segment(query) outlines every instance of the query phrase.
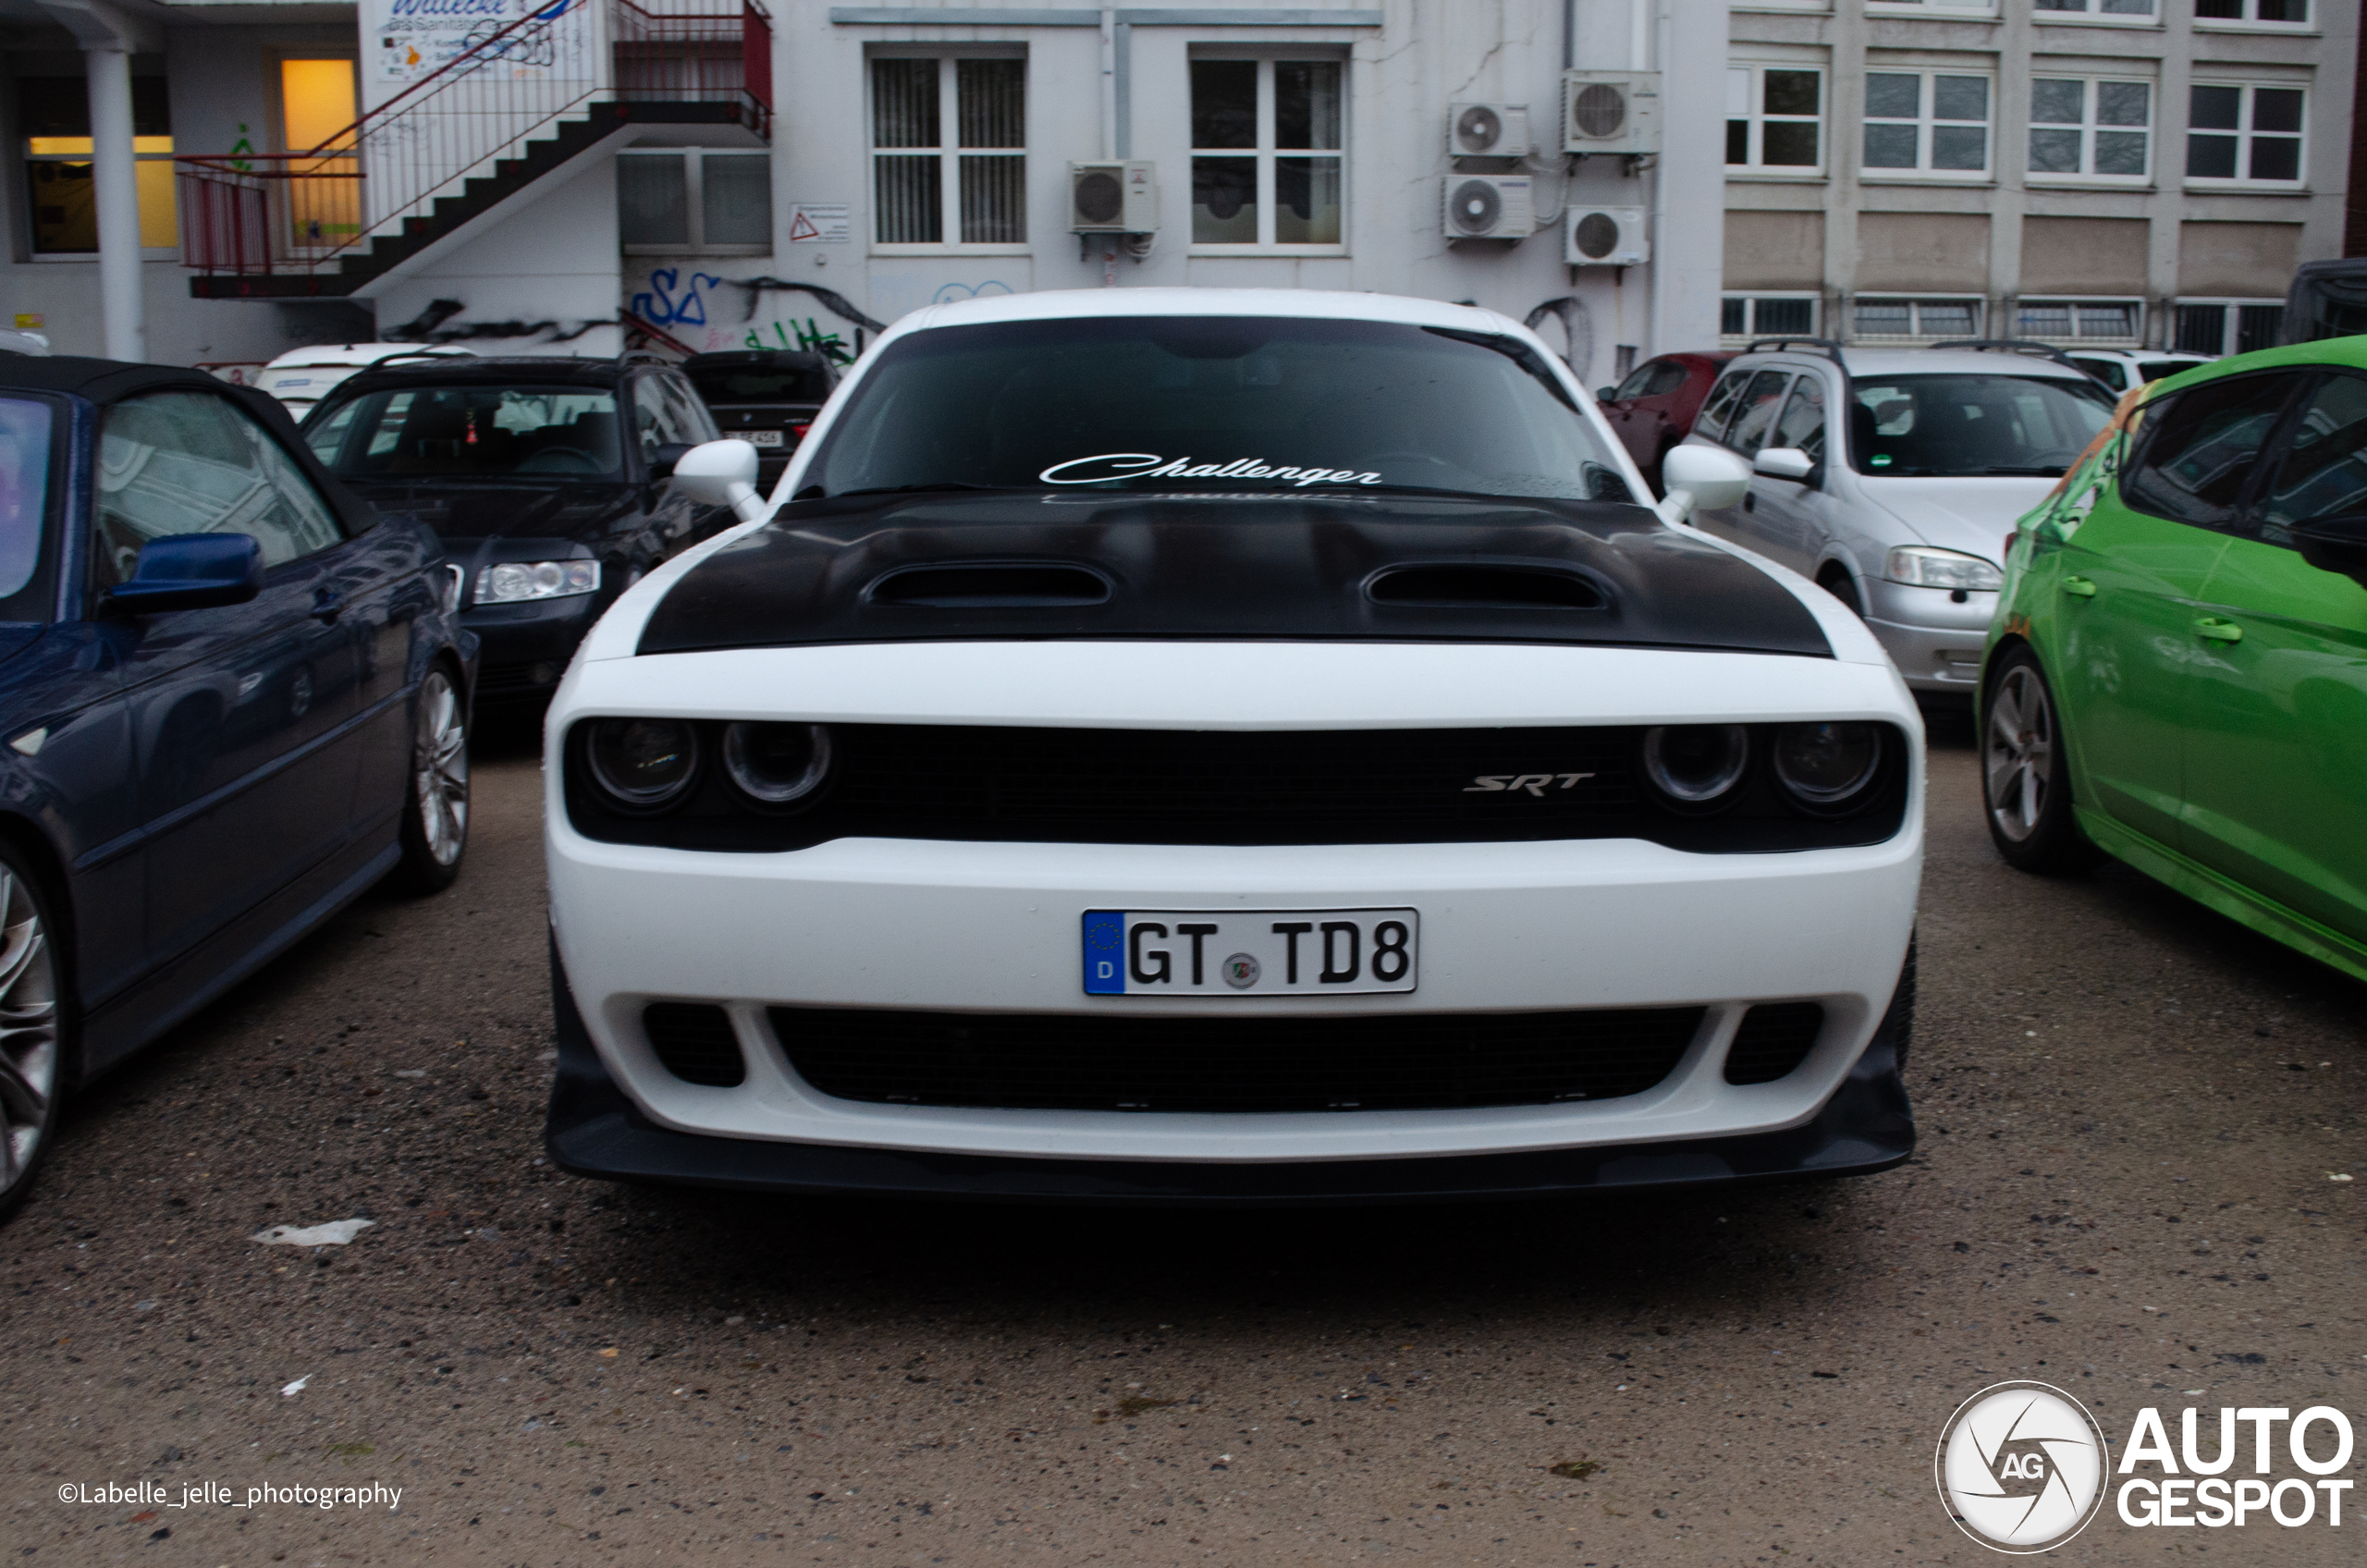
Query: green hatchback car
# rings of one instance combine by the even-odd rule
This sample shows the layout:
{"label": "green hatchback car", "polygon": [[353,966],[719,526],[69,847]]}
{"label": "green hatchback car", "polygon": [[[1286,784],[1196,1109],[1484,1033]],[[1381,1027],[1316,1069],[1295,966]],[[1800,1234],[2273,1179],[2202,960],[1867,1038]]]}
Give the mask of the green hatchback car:
{"label": "green hatchback car", "polygon": [[1981,672],[1980,725],[1985,807],[1995,845],[2012,865],[2037,872],[2074,868],[2107,852],[2215,910],[2361,978],[2367,979],[2367,337],[2303,344],[2232,358],[2139,388],[2054,495],[2017,523]]}

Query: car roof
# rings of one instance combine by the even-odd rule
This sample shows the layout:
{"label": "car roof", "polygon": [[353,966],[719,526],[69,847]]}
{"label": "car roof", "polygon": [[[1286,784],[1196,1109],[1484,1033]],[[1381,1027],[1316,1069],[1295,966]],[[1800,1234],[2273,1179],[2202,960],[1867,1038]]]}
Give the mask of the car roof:
{"label": "car roof", "polygon": [[640,368],[672,369],[671,365],[654,360],[625,360],[572,356],[471,356],[464,358],[426,360],[367,368],[332,389],[339,398],[359,392],[413,384],[445,385],[581,384],[589,386],[612,387],[627,371]]}
{"label": "car roof", "polygon": [[1493,311],[1424,299],[1362,292],[1298,289],[1148,287],[1039,291],[976,298],[924,307],[896,324],[891,331],[1040,320],[1157,316],[1274,317],[1371,321],[1499,334],[1518,325]]}
{"label": "car roof", "polygon": [[[1840,350],[1842,363],[1852,379],[1914,374],[2026,374],[2092,384],[2092,379],[2080,370],[2031,353],[1901,348],[1860,348],[1845,345]],[[1740,354],[1729,368],[1754,368],[1763,364],[1793,369],[1806,364],[1834,364],[1831,354],[1809,349],[1788,349]]]}
{"label": "car roof", "polygon": [[121,361],[78,356],[12,356],[0,360],[0,388],[70,394],[102,403],[152,389],[177,387],[220,391],[229,385],[205,372],[181,367]]}
{"label": "car roof", "polygon": [[383,341],[375,342],[311,345],[288,350],[272,359],[264,369],[330,367],[371,365],[385,358],[399,354],[427,354],[454,357],[476,357],[472,350],[455,345]]}
{"label": "car roof", "polygon": [[746,365],[775,365],[792,368],[830,369],[830,362],[825,355],[810,350],[770,349],[712,351],[692,355],[682,362],[681,369],[689,370]]}

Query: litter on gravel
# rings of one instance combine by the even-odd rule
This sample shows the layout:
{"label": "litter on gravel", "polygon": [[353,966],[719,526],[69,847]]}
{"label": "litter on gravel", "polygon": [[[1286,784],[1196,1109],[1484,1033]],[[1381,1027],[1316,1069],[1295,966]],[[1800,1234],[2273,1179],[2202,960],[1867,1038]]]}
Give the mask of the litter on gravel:
{"label": "litter on gravel", "polygon": [[255,1233],[251,1239],[261,1243],[301,1246],[343,1245],[350,1243],[362,1230],[374,1225],[375,1221],[368,1219],[355,1218],[308,1227],[273,1226]]}
{"label": "litter on gravel", "polygon": [[301,1392],[310,1381],[309,1374],[286,1384],[280,1390],[283,1397],[292,1397]]}

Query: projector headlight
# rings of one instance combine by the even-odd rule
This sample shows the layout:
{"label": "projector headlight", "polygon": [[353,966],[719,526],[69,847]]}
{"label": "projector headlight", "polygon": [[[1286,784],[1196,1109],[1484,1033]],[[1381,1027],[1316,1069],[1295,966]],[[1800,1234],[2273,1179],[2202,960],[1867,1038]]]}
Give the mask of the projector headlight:
{"label": "projector headlight", "polygon": [[1809,810],[1821,813],[1847,809],[1874,783],[1883,756],[1881,728],[1868,723],[1823,722],[1784,725],[1777,730],[1772,752],[1773,771],[1783,787]]}
{"label": "projector headlight", "polygon": [[561,560],[535,562],[506,562],[486,567],[478,571],[474,601],[480,605],[546,600],[596,593],[601,583],[600,563],[595,560]]}
{"label": "projector headlight", "polygon": [[725,773],[734,786],[754,804],[779,809],[807,801],[827,782],[833,755],[828,727],[815,724],[734,722],[725,729],[722,744]]}
{"label": "projector headlight", "polygon": [[699,739],[695,727],[687,722],[661,718],[635,717],[592,720],[583,753],[593,779],[614,806],[629,812],[653,812],[673,803],[688,791],[697,774],[700,759]]}
{"label": "projector headlight", "polygon": [[1643,771],[1653,787],[1671,801],[1684,806],[1707,806],[1729,795],[1743,778],[1749,753],[1748,731],[1740,725],[1690,725],[1650,728],[1642,741]]}

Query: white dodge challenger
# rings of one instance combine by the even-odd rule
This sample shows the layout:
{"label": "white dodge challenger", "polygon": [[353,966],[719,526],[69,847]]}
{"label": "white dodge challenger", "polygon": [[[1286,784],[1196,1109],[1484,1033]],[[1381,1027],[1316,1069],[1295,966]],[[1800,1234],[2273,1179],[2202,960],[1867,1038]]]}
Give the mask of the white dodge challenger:
{"label": "white dodge challenger", "polygon": [[1680,447],[1659,509],[1581,386],[1529,331],[1487,311],[1375,295],[1149,288],[1003,297],[918,311],[885,335],[834,393],[769,500],[754,493],[754,448],[729,440],[693,450],[677,479],[744,520],[628,591],[586,640],[546,719],[546,827],[559,1064],[546,1137],[557,1163],[582,1175],[727,1187],[1145,1203],[1389,1200],[1870,1173],[1904,1160],[1914,1138],[1900,1073],[1911,1017],[1924,773],[1918,711],[1882,648],[1832,595],[1683,525],[1689,506],[1731,503],[1747,476],[1727,455]]}

